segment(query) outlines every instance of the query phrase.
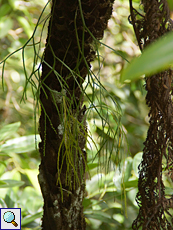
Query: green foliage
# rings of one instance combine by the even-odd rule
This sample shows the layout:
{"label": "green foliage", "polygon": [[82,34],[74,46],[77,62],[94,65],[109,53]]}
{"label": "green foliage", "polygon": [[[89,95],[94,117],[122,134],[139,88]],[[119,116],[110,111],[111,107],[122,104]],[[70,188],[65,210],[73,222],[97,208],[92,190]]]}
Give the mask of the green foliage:
{"label": "green foliage", "polygon": [[168,3],[171,10],[173,10],[173,1],[171,0],[167,0]]}
{"label": "green foliage", "polygon": [[138,153],[133,159],[130,157],[126,158],[124,163],[122,160],[120,167],[112,164],[113,170],[107,174],[103,173],[98,173],[97,166],[91,170],[90,169],[91,179],[86,181],[86,185],[87,195],[83,202],[84,208],[84,212],[86,216],[88,225],[87,229],[113,229],[112,226],[115,229],[131,229],[131,222],[135,216],[135,214],[137,211],[137,205],[135,201],[135,195],[137,191],[137,177],[136,173],[138,170],[139,159],[141,159],[141,153]]}
{"label": "green foliage", "polygon": [[19,181],[13,180],[7,179],[9,180],[0,180],[0,188],[9,188],[17,186],[18,187],[23,185],[25,183],[23,181]]}
{"label": "green foliage", "polygon": [[168,68],[173,65],[173,32],[169,33],[171,34],[166,35],[155,42],[145,49],[141,56],[133,60],[123,72],[122,71],[121,79],[122,83],[125,80],[133,80],[137,79],[142,75],[144,75],[149,76],[167,68]]}
{"label": "green foliage", "polygon": [[42,207],[43,203],[41,194],[37,179],[38,169],[38,163],[37,156],[38,154],[35,150],[35,140],[36,136],[32,135],[15,138],[14,137],[18,136],[18,131],[20,127],[20,122],[10,124],[6,125],[1,129],[0,128],[1,137],[0,154],[0,159],[3,161],[0,161],[0,188],[1,192],[0,199],[0,206],[6,208],[12,208],[17,207],[21,208],[22,220],[22,228],[33,228],[38,229],[40,220],[42,213]]}
{"label": "green foliage", "polygon": [[18,129],[21,124],[20,122],[15,122],[17,123],[9,124],[1,128],[0,133],[0,141],[3,141],[10,137],[17,132]]}

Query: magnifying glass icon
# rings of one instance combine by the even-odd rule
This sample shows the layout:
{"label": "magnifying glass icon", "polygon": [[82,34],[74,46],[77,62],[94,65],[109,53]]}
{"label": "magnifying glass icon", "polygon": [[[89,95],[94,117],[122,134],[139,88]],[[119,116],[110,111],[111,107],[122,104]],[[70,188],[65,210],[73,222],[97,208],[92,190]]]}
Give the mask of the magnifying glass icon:
{"label": "magnifying glass icon", "polygon": [[4,221],[8,223],[12,223],[16,228],[18,225],[15,221],[15,216],[13,212],[9,211],[8,211],[4,213],[3,217]]}

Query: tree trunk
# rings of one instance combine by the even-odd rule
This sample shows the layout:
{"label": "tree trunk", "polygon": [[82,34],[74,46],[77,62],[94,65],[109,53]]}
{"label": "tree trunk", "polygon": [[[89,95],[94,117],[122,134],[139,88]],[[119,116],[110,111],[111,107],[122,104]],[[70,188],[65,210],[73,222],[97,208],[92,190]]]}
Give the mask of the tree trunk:
{"label": "tree trunk", "polygon": [[[137,200],[139,207],[139,213],[136,219],[133,223],[132,228],[136,230],[140,229],[145,230],[153,229],[162,230],[173,230],[173,222],[168,219],[166,213],[172,218],[169,212],[169,208],[173,207],[173,196],[167,197],[165,191],[165,187],[163,179],[163,167],[171,174],[173,170],[173,104],[171,99],[173,94],[172,89],[173,75],[173,71],[170,69],[146,78],[146,88],[147,92],[146,99],[146,104],[150,107],[149,116],[150,117],[149,124],[149,128],[146,140],[144,143],[143,156],[142,162],[139,166],[139,175]],[[132,0],[130,0],[132,25],[133,24],[139,46],[141,50],[168,32],[173,29],[170,17],[169,7],[166,0],[142,0],[142,4],[144,9],[143,15],[134,10],[132,6]]]}
{"label": "tree trunk", "polygon": [[40,87],[40,94],[41,114],[39,124],[41,140],[39,147],[41,158],[41,163],[39,169],[39,181],[44,201],[44,211],[42,221],[42,229],[47,230],[70,230],[81,230],[86,229],[86,226],[82,203],[85,192],[85,181],[84,177],[87,159],[85,150],[85,146],[87,135],[87,131],[85,119],[85,114],[86,108],[82,105],[83,97],[82,85],[89,70],[90,64],[96,54],[93,48],[93,44],[97,39],[101,39],[108,20],[111,16],[113,0],[52,0],[51,13],[48,29],[48,35],[42,65],[42,73]]}

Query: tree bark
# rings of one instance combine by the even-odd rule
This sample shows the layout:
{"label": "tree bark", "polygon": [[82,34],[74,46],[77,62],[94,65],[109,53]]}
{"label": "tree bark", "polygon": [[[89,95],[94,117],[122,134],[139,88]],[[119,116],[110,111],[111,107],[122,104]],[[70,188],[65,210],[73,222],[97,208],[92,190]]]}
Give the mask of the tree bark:
{"label": "tree bark", "polygon": [[[149,127],[146,140],[144,143],[143,155],[141,164],[139,166],[139,170],[138,191],[136,199],[139,206],[139,213],[136,219],[133,223],[132,228],[134,230],[142,229],[143,230],[151,229],[152,230],[156,229],[161,230],[169,230],[173,229],[173,222],[168,219],[166,215],[167,214],[172,218],[169,209],[172,205],[173,195],[168,200],[165,191],[165,187],[163,179],[163,165],[168,170],[168,174],[172,172],[173,168],[173,108],[172,97],[173,93],[172,89],[173,77],[173,71],[169,69],[165,71],[146,77],[146,87],[147,93],[146,98],[146,102],[150,109],[149,114]],[[144,11],[142,15],[132,8],[132,0],[130,0],[131,16],[138,43],[141,50],[150,44],[154,42],[160,37],[164,35],[168,32],[173,29],[170,17],[169,7],[166,0],[142,0],[142,3]]]}
{"label": "tree bark", "polygon": [[47,230],[55,229],[62,230],[85,230],[86,226],[82,203],[85,192],[85,181],[84,177],[87,158],[85,148],[87,133],[85,113],[86,109],[82,104],[83,100],[83,94],[82,85],[89,70],[90,62],[94,59],[95,53],[93,46],[95,39],[101,39],[106,28],[107,22],[111,15],[113,0],[53,0],[51,8],[51,17],[49,22],[46,46],[42,63],[42,73],[40,85],[40,96],[41,114],[39,124],[39,129],[41,140],[39,147],[41,158],[41,163],[39,169],[39,181],[44,201],[44,211],[42,221],[42,229]]}

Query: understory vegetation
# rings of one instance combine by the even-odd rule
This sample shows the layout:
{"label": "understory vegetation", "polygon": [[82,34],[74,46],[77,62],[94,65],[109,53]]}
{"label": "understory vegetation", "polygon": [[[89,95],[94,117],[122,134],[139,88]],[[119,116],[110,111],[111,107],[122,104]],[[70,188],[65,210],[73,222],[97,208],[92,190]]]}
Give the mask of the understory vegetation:
{"label": "understory vegetation", "polygon": [[[141,54],[130,19],[129,0],[116,0],[113,6],[113,12],[102,40],[92,45],[96,50],[96,58],[92,61],[90,71],[83,84],[83,89],[85,93],[83,103],[86,107],[87,129],[88,133],[85,151],[87,152],[86,192],[83,202],[85,219],[87,224],[87,230],[97,229],[102,230],[132,230],[132,224],[139,212],[139,208],[135,199],[138,191],[138,166],[142,159],[143,144],[146,138],[149,125],[148,108],[145,101],[146,93],[144,76],[145,70],[128,79],[126,75],[131,76],[129,72],[122,75],[122,70],[126,68],[133,59]],[[37,178],[40,161],[38,146],[40,140],[38,128],[39,116],[40,116],[39,95],[40,78],[42,69],[41,63],[46,40],[48,23],[50,15],[50,4],[45,0],[36,1],[0,0],[0,42],[1,46],[0,61],[0,71],[2,75],[0,95],[0,207],[9,208],[21,207],[22,219],[22,229],[40,229],[41,218],[43,214],[43,200]],[[163,178],[167,196],[172,195],[173,182],[164,169]],[[134,0],[133,7],[140,12],[142,11],[139,0]],[[171,219],[167,213],[167,219]]]}

